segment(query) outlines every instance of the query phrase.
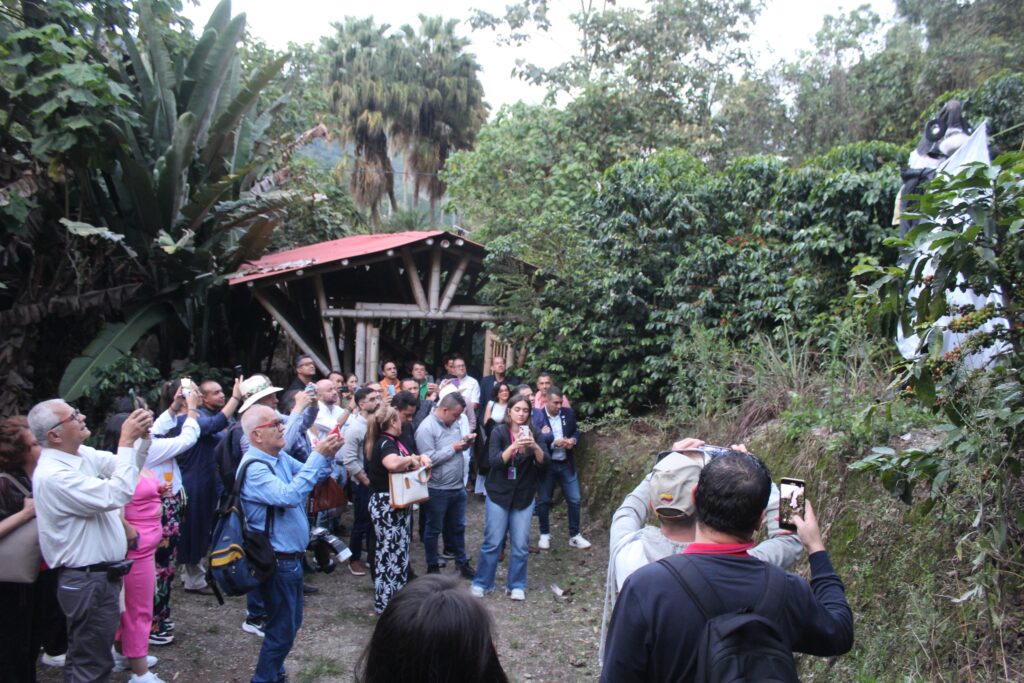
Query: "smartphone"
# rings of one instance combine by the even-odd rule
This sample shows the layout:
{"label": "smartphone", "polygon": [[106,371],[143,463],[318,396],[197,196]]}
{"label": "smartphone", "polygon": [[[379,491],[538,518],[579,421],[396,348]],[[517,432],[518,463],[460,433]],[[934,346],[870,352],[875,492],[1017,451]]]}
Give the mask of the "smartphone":
{"label": "smartphone", "polygon": [[530,438],[530,430],[529,426],[525,425],[521,425],[519,428],[519,438]]}
{"label": "smartphone", "polygon": [[791,531],[796,531],[796,526],[792,519],[794,514],[803,518],[805,514],[805,483],[802,479],[788,478],[781,478],[780,483],[779,527]]}
{"label": "smartphone", "polygon": [[190,378],[186,377],[181,377],[180,384],[182,388],[182,394],[186,397],[190,395],[191,391],[192,384]]}
{"label": "smartphone", "polygon": [[312,382],[307,384],[305,388],[305,392],[311,397],[316,397],[316,385]]}
{"label": "smartphone", "polygon": [[235,365],[233,369],[234,374],[235,378],[243,378],[243,369],[242,365]]}

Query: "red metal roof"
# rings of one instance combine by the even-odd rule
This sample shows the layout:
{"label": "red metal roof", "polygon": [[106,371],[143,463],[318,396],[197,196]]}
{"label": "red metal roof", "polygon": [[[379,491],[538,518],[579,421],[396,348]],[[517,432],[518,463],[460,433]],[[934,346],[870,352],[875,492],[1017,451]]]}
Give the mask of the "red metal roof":
{"label": "red metal roof", "polygon": [[356,235],[288,250],[268,254],[254,262],[247,262],[228,279],[229,285],[234,285],[329,263],[366,256],[405,246],[431,238],[447,235],[453,240],[462,239],[445,231],[412,231],[393,233]]}

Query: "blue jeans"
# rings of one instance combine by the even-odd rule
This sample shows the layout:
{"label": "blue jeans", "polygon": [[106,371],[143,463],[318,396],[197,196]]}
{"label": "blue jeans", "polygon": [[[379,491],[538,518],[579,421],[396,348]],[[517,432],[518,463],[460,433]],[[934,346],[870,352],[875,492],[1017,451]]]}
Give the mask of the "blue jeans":
{"label": "blue jeans", "polygon": [[246,606],[247,618],[255,620],[266,619],[266,610],[263,598],[260,591],[257,589],[251,591],[246,595],[247,607]]}
{"label": "blue jeans", "polygon": [[300,559],[278,559],[276,573],[258,589],[265,603],[266,615],[265,634],[252,683],[275,683],[285,677],[284,662],[292,647],[296,635],[301,625],[303,616],[303,572]]}
{"label": "blue jeans", "polygon": [[504,544],[506,533],[510,535],[511,549],[506,586],[508,590],[519,589],[525,590],[527,579],[528,541],[534,505],[533,501],[525,508],[518,510],[505,508],[495,503],[488,496],[486,503],[485,530],[473,584],[488,592],[495,588],[495,577],[500,551]]}
{"label": "blue jeans", "polygon": [[581,493],[578,479],[574,470],[566,461],[551,461],[546,469],[545,474],[540,486],[537,501],[537,509],[539,521],[539,529],[541,534],[550,534],[549,513],[555,484],[558,483],[566,499],[568,511],[569,536],[573,537],[580,533],[580,511]]}
{"label": "blue jeans", "polygon": [[466,501],[468,496],[464,487],[455,489],[429,489],[429,499],[421,505],[426,508],[427,524],[423,538],[427,565],[439,565],[439,558],[437,544],[438,537],[443,535],[445,546],[455,554],[457,564],[462,565],[469,561],[465,551]]}
{"label": "blue jeans", "polygon": [[369,510],[370,491],[368,487],[353,481],[352,491],[353,513],[353,524],[349,544],[352,554],[350,561],[357,561],[361,559],[363,545],[366,541],[371,530],[372,523]]}

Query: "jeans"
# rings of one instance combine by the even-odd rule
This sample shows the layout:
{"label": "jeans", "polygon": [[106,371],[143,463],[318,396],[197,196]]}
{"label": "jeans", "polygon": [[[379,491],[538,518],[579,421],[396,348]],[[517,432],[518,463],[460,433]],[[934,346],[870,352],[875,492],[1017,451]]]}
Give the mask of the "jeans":
{"label": "jeans", "polygon": [[467,494],[465,488],[461,487],[455,489],[429,489],[429,499],[421,505],[427,510],[427,524],[423,539],[427,565],[439,565],[439,558],[437,544],[438,537],[443,535],[445,546],[455,555],[457,564],[462,565],[468,563],[465,547],[464,535],[466,523],[466,506]]}
{"label": "jeans", "polygon": [[477,570],[472,584],[488,592],[495,588],[495,577],[500,551],[504,544],[506,533],[510,535],[511,549],[506,586],[508,590],[519,589],[525,590],[527,581],[528,542],[534,504],[532,500],[526,508],[516,510],[502,507],[487,497],[484,536],[479,555]]}
{"label": "jeans", "polygon": [[261,592],[258,590],[253,590],[246,594],[246,598],[247,604],[246,608],[247,618],[254,620],[261,620],[266,618],[266,609]]}
{"label": "jeans", "polygon": [[275,683],[285,677],[284,662],[292,647],[296,635],[301,625],[303,616],[303,573],[300,559],[278,559],[276,571],[273,576],[258,588],[266,607],[267,618],[264,630],[265,633],[252,683]]}
{"label": "jeans", "polygon": [[547,468],[540,486],[537,502],[537,509],[539,521],[539,529],[541,534],[550,534],[549,513],[556,480],[566,499],[568,511],[569,536],[573,537],[580,533],[580,511],[581,493],[578,479],[574,470],[566,461],[552,461]]}
{"label": "jeans", "polygon": [[352,554],[350,561],[360,561],[364,543],[371,530],[372,524],[368,506],[370,497],[370,491],[368,487],[353,481],[352,491],[353,513],[353,524],[349,544]]}

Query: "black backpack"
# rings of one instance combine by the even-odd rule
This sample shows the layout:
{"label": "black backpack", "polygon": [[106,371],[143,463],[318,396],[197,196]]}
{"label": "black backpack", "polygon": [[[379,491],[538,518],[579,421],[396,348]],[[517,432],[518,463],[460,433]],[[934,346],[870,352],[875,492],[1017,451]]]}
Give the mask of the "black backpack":
{"label": "black backpack", "polygon": [[764,592],[755,607],[730,612],[725,609],[710,583],[695,562],[684,554],[658,560],[677,580],[700,611],[706,622],[698,644],[695,681],[699,683],[779,682],[800,683],[791,649],[781,637],[777,626],[783,615],[786,573],[773,566],[765,565],[766,579]]}

